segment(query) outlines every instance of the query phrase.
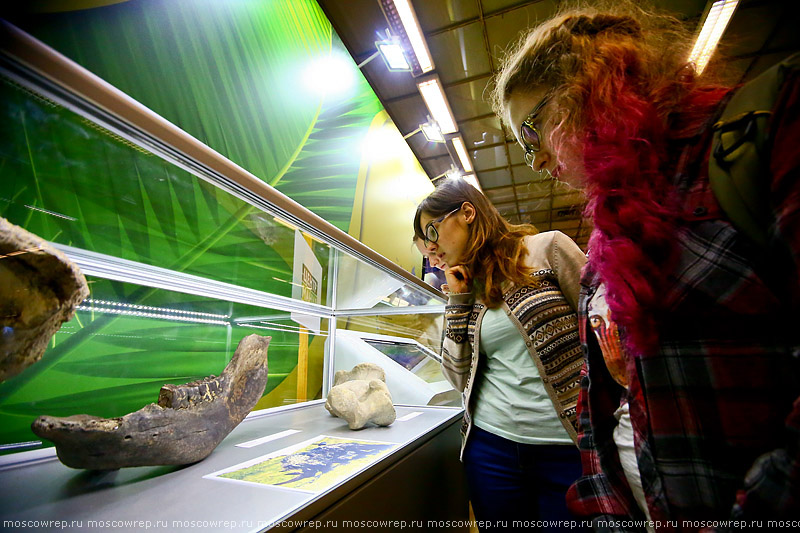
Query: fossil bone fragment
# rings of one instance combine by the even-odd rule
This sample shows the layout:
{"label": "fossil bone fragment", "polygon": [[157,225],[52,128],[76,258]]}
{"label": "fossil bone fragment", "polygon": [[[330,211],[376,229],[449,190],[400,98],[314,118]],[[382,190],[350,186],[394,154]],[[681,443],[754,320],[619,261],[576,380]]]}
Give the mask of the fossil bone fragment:
{"label": "fossil bone fragment", "polygon": [[87,415],[76,415],[62,418],[46,416],[39,417],[32,425],[34,434],[55,442],[58,458],[68,467],[103,470],[137,466],[174,465],[194,463],[207,457],[252,409],[263,394],[268,378],[267,350],[271,338],[253,334],[241,339],[233,357],[219,377],[212,376],[179,386],[167,384],[162,387],[157,404],[149,404],[140,410],[118,418],[105,419]]}
{"label": "fossil bone fragment", "polygon": [[61,252],[49,245],[46,241],[0,217],[0,382],[16,375],[40,359],[46,348],[48,342],[62,324],[72,318],[75,309],[89,294],[86,281],[79,269]]}
{"label": "fossil bone fragment", "polygon": [[346,420],[351,430],[361,429],[371,422],[381,426],[387,426],[394,422],[396,414],[392,401],[391,395],[384,381],[384,371],[377,365],[370,363],[357,364],[350,372],[341,370],[336,372],[333,386],[328,394],[325,405],[326,409],[333,415]]}
{"label": "fossil bone fragment", "polygon": [[367,380],[367,381],[375,379],[385,382],[385,371],[379,366],[377,364],[365,362],[355,365],[350,371],[340,370],[335,373],[333,386],[336,386],[347,381],[356,380]]}

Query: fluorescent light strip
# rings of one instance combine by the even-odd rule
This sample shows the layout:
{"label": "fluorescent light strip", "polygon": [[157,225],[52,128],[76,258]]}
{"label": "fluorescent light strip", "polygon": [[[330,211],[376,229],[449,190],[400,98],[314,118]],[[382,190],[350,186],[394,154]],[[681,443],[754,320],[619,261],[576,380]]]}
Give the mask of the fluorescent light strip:
{"label": "fluorescent light strip", "polygon": [[24,206],[30,209],[50,215],[65,219],[72,221],[76,221],[78,219],[73,217],[52,211],[37,207],[25,204],[27,205]]}
{"label": "fluorescent light strip", "polygon": [[462,137],[463,136],[459,135],[451,139],[456,152],[458,156],[464,171],[468,173],[474,171],[465,145]]}
{"label": "fluorescent light strip", "polygon": [[394,0],[394,4],[417,59],[423,73],[433,70],[433,63],[430,56],[417,19],[408,0]]}
{"label": "fluorescent light strip", "polygon": [[694,63],[698,74],[702,73],[707,65],[723,34],[738,4],[738,0],[719,0],[713,3],[707,15],[694,47],[688,59],[689,62]]}
{"label": "fluorescent light strip", "polygon": [[122,315],[146,318],[153,318],[187,322],[226,325],[230,325],[228,321],[206,319],[191,317],[187,317],[176,315],[170,315],[158,313],[151,313],[121,309],[117,309],[79,305],[76,309],[83,311],[105,313]]}
{"label": "fluorescent light strip", "polygon": [[212,318],[227,319],[231,317],[228,315],[223,315],[207,313],[181,310],[166,308],[155,307],[133,304],[92,299],[86,299],[83,303],[97,304],[106,306],[127,308],[139,311],[151,311],[163,313],[174,313],[188,315],[193,315],[201,317],[210,317]]}
{"label": "fluorescent light strip", "polygon": [[446,98],[437,78],[433,78],[417,84],[418,88],[429,111],[434,120],[438,123],[440,130],[443,134],[455,133],[458,129],[455,123],[455,119],[450,111]]}

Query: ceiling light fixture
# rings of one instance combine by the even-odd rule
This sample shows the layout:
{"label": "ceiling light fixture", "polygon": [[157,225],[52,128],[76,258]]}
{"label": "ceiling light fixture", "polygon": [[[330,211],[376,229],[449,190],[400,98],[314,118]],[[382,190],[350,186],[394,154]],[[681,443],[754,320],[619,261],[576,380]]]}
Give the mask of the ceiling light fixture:
{"label": "ceiling light fixture", "polygon": [[437,75],[417,83],[418,90],[421,94],[430,114],[438,124],[440,131],[444,134],[454,133],[458,131],[456,123]]}
{"label": "ceiling light fixture", "polygon": [[411,71],[411,66],[407,59],[399,38],[393,35],[388,28],[385,31],[385,36],[379,32],[376,33],[380,39],[375,44],[377,51],[356,66],[360,69],[377,57],[378,55],[382,56],[389,71]]}
{"label": "ceiling light fixture", "polygon": [[380,0],[380,5],[393,33],[399,36],[401,44],[411,53],[406,55],[410,58],[412,76],[419,76],[434,69],[434,65],[417,18],[411,5],[408,0]]}
{"label": "ceiling light fixture", "polygon": [[695,64],[695,68],[698,75],[703,72],[708,63],[738,4],[738,0],[716,0],[708,9],[703,23],[692,51],[687,61]]}
{"label": "ceiling light fixture", "polygon": [[397,43],[384,41],[379,41],[375,43],[379,53],[380,53],[386,63],[389,70],[392,71],[409,71],[411,68],[403,52],[402,46]]}
{"label": "ceiling light fixture", "polygon": [[451,139],[454,148],[463,168],[466,173],[469,173],[473,171],[473,168],[465,145],[463,139],[462,135],[457,135]]}
{"label": "ceiling light fixture", "polygon": [[430,142],[437,142],[441,143],[446,142],[437,122],[432,120],[429,116],[429,121],[425,123],[420,125],[420,129],[421,129],[426,139]]}
{"label": "ceiling light fixture", "polygon": [[405,140],[417,133],[422,132],[428,142],[433,142],[442,143],[446,142],[437,122],[432,119],[429,114],[426,123],[420,124],[418,128],[403,136]]}

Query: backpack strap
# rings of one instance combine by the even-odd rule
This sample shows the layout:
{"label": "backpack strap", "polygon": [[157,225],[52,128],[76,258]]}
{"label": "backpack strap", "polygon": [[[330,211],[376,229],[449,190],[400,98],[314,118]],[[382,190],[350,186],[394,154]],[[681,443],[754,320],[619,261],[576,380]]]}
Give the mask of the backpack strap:
{"label": "backpack strap", "polygon": [[769,248],[770,234],[774,220],[769,200],[769,148],[768,129],[771,112],[788,69],[800,69],[800,54],[796,54],[769,69],[737,90],[726,105],[719,120],[713,126],[712,154],[709,158],[709,182],[716,198],[725,215],[737,229],[762,248]]}

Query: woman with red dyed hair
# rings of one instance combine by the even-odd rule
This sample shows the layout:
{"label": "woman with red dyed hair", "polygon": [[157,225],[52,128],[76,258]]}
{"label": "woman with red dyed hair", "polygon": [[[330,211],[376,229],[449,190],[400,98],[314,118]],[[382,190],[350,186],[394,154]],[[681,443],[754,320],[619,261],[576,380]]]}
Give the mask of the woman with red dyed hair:
{"label": "woman with red dyed hair", "polygon": [[584,190],[588,201],[586,213],[593,223],[579,306],[580,331],[587,365],[579,406],[579,441],[585,473],[568,492],[569,509],[582,516],[650,520],[666,529],[697,530],[699,521],[735,518],[796,517],[800,511],[800,409],[798,375],[800,337],[790,319],[800,316],[798,272],[800,261],[800,166],[797,70],[786,78],[769,120],[769,171],[761,177],[774,223],[768,225],[769,253],[738,229],[718,206],[708,181],[708,160],[712,145],[712,127],[734,90],[697,75],[688,60],[691,38],[678,20],[617,1],[609,9],[582,8],[565,11],[528,32],[509,55],[496,81],[492,96],[496,113],[513,129],[531,167]]}

